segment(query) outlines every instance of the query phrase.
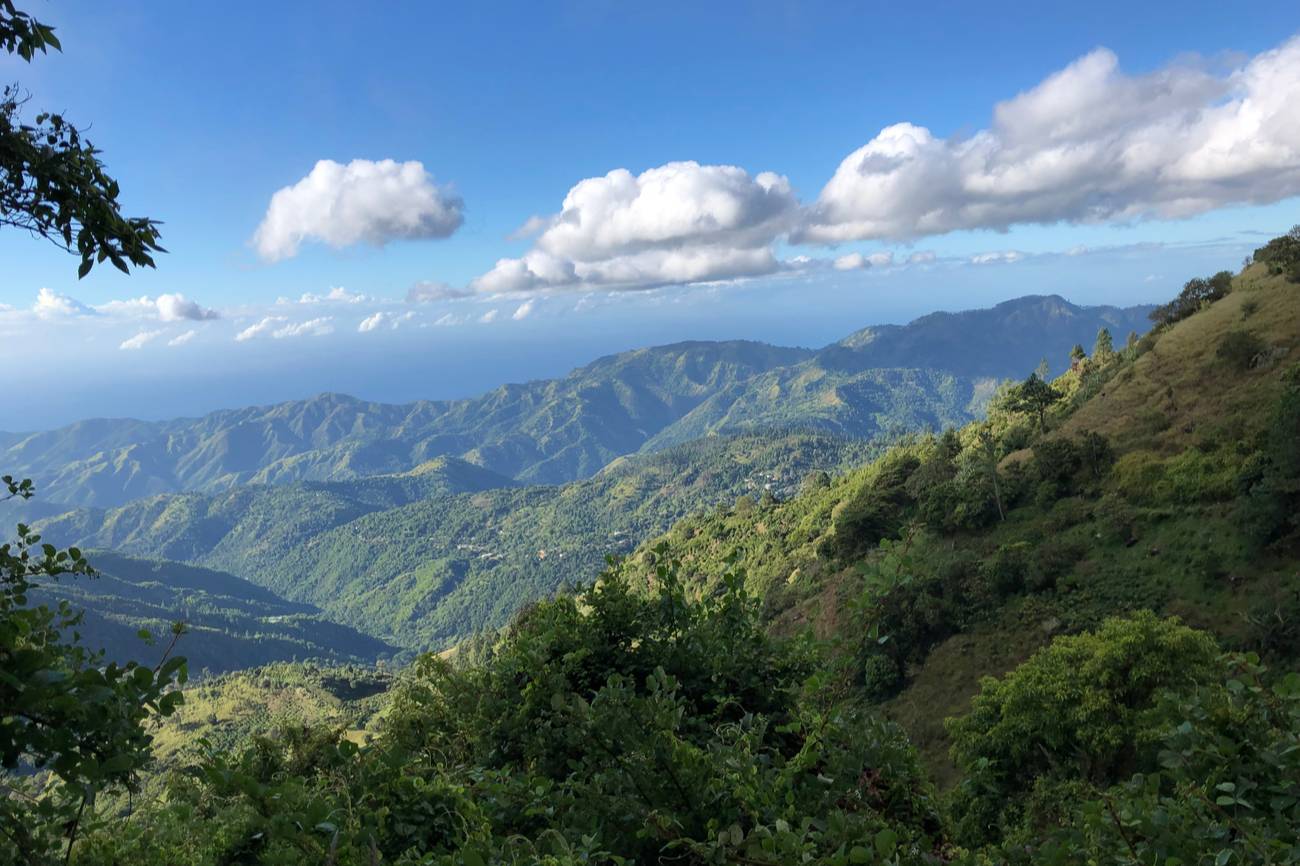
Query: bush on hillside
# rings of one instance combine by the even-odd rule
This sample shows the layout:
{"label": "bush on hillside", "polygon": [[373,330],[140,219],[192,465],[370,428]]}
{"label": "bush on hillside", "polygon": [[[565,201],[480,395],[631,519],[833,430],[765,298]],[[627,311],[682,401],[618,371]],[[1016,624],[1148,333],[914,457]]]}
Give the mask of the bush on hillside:
{"label": "bush on hillside", "polygon": [[1226,362],[1231,369],[1241,372],[1251,369],[1255,362],[1256,357],[1266,349],[1264,342],[1253,333],[1242,330],[1233,330],[1226,333],[1221,339],[1216,349],[1216,357]]}
{"label": "bush on hillside", "polygon": [[1233,275],[1227,271],[1221,271],[1208,278],[1195,278],[1187,282],[1177,298],[1166,304],[1156,307],[1148,316],[1156,327],[1165,327],[1187,318],[1202,308],[1224,297],[1231,292]]}
{"label": "bush on hillside", "polygon": [[1103,787],[1156,764],[1156,744],[1170,721],[1162,712],[1162,695],[1168,691],[1184,693],[1214,679],[1219,651],[1210,636],[1145,611],[1129,619],[1109,619],[1096,632],[1059,638],[1003,679],[985,677],[968,715],[948,721],[953,758],[967,777],[953,799],[959,837],[976,845],[996,840],[1021,820],[1030,791],[1037,785],[1082,782]]}

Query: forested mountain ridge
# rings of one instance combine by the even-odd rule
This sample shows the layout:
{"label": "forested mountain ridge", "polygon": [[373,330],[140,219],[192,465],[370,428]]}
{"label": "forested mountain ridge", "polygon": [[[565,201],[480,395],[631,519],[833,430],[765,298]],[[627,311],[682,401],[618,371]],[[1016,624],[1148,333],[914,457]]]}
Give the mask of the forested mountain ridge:
{"label": "forested mountain ridge", "polygon": [[[559,483],[589,476],[619,456],[716,432],[795,426],[866,437],[912,423],[941,424],[967,420],[972,397],[987,390],[987,379],[1021,376],[1044,356],[1059,357],[1075,342],[1088,342],[1100,327],[1140,327],[1146,308],[1077,307],[1058,298],[1024,298],[987,310],[927,316],[909,325],[872,329],[819,351],[743,341],[685,343],[626,352],[602,358],[559,379],[507,385],[473,399],[392,405],[332,394],[269,406],[220,411],[198,418],[156,422],[96,418],[44,433],[0,433],[0,463],[16,476],[32,478],[41,490],[44,504],[111,506],[158,493],[226,490],[238,485],[337,480],[405,471],[435,457],[449,454],[526,483]],[[780,404],[792,386],[812,413],[802,422]],[[890,382],[903,378],[913,393],[890,394]],[[997,340],[1005,338],[1017,351],[1003,352]],[[922,371],[886,374],[879,367]]]}
{"label": "forested mountain ridge", "polygon": [[[231,671],[275,661],[315,659],[333,663],[352,662],[372,663],[395,652],[396,648],[347,627],[323,619],[316,607],[289,601],[253,583],[222,572],[171,562],[139,559],[107,551],[91,551],[97,573],[94,577],[50,583],[32,595],[35,602],[66,600],[85,614],[75,629],[89,646],[106,649],[108,659],[120,662],[164,653],[173,622],[184,622],[186,630],[177,643],[195,673]],[[156,643],[148,646],[137,634],[142,628],[152,633]]]}
{"label": "forested mountain ridge", "polygon": [[869,457],[872,444],[805,432],[710,438],[654,453],[621,458],[592,478],[557,486],[491,484],[491,475],[472,476],[490,487],[446,482],[446,468],[458,475],[486,471],[450,458],[438,458],[442,471],[331,482],[303,482],[279,486],[249,485],[217,494],[173,494],[141,499],[113,509],[81,509],[35,524],[49,541],[201,564],[235,574],[293,600],[313,604],[340,622],[416,649],[445,647],[482,629],[503,625],[520,606],[551,595],[576,576],[598,571],[607,554],[622,553],[695,510],[735,501],[737,497],[790,496],[810,471],[840,471]]}

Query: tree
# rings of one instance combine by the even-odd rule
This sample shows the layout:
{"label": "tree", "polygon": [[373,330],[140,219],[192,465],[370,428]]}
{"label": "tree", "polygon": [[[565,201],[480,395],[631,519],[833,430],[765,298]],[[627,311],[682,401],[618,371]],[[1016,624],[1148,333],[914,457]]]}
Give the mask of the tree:
{"label": "tree", "polygon": [[1037,377],[1044,381],[1049,381],[1050,369],[1048,358],[1043,357],[1034,372]]}
{"label": "tree", "polygon": [[[119,206],[119,185],[106,171],[97,150],[76,127],[60,114],[40,112],[28,124],[20,116],[29,96],[13,84],[0,91],[0,225],[23,229],[81,257],[78,276],[85,276],[95,264],[106,260],[125,273],[132,266],[154,266],[153,253],[160,252],[158,224],[149,218],[124,216]],[[12,0],[0,0],[0,48],[29,62],[37,54],[62,48],[52,28],[15,9]]]}
{"label": "tree", "polygon": [[1208,278],[1195,278],[1187,282],[1177,298],[1166,304],[1158,307],[1149,314],[1149,318],[1159,327],[1172,324],[1186,318],[1206,306],[1224,297],[1231,291],[1233,275],[1227,271],[1221,271]]}
{"label": "tree", "polygon": [[1113,357],[1114,353],[1113,343],[1111,335],[1107,328],[1102,327],[1097,334],[1093,352],[1093,356],[1099,363],[1105,363]]}
{"label": "tree", "polygon": [[1078,365],[1087,358],[1086,352],[1081,344],[1076,343],[1071,350],[1070,355],[1071,364],[1072,368]]}
{"label": "tree", "polygon": [[[1169,719],[1161,712],[1165,694],[1186,694],[1220,675],[1219,650],[1210,636],[1144,610],[1130,619],[1109,619],[1096,632],[1059,638],[1001,680],[986,676],[967,716],[946,723],[953,740],[952,756],[968,775],[953,804],[963,832],[969,841],[985,842],[1017,824],[1032,794],[1043,793],[1045,784],[1067,785],[1080,782],[1106,786],[1155,765],[1161,737]],[[1064,787],[1046,799],[1058,804],[1069,799]]]}
{"label": "tree", "polygon": [[[103,652],[92,652],[64,635],[77,627],[81,618],[64,600],[54,609],[30,601],[41,580],[67,575],[94,574],[79,549],[58,550],[21,524],[16,542],[0,546],[0,702],[0,789],[0,862],[53,863],[66,838],[66,850],[70,855],[85,811],[105,789],[132,789],[138,772],[150,759],[151,737],[143,725],[151,715],[169,715],[181,701],[181,693],[172,687],[185,681],[184,659],[169,657],[181,630],[174,629],[172,643],[156,666],[106,663]],[[5,499],[32,497],[32,483],[4,476]],[[48,771],[54,784],[38,785],[32,771]]]}
{"label": "tree", "polygon": [[1004,406],[1008,411],[1030,414],[1037,418],[1039,430],[1045,430],[1046,424],[1045,418],[1047,410],[1062,398],[1063,394],[1056,388],[1043,380],[1036,374],[1031,374],[1024,382],[1012,388],[1006,396]]}
{"label": "tree", "polygon": [[1131,350],[1136,347],[1139,339],[1137,332],[1131,330],[1126,339],[1126,349]]}
{"label": "tree", "polygon": [[[173,687],[185,680],[184,659],[168,657],[183,629],[175,627],[171,645],[156,666],[111,663],[80,644],[76,629],[82,618],[64,601],[55,608],[32,603],[31,594],[44,579],[94,573],[78,549],[58,550],[20,523],[15,541],[0,547],[0,770],[0,861],[34,865],[69,860],[86,812],[105,789],[132,789],[138,772],[150,758],[151,738],[144,725],[149,716],[170,714],[182,697]],[[20,117],[28,96],[14,85],[0,90],[0,226],[18,227],[80,256],[79,277],[106,260],[125,273],[133,266],[154,266],[152,253],[161,251],[157,223],[147,218],[127,218],[120,212],[118,183],[107,174],[94,146],[63,115],[39,112],[29,124]],[[53,29],[15,8],[12,0],[0,0],[0,49],[29,63],[36,54],[62,49]],[[31,481],[4,476],[0,499],[29,499],[35,492]]]}

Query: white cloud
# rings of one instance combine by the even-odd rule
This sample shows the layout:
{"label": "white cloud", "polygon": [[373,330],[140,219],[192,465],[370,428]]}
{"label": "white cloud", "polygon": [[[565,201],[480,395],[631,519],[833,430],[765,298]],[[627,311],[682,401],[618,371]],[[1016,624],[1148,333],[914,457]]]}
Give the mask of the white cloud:
{"label": "white cloud", "polygon": [[119,349],[124,350],[140,350],[144,345],[160,336],[164,332],[161,330],[154,330],[152,331],[142,331],[124,341],[119,345]]}
{"label": "white cloud", "polygon": [[406,299],[408,303],[417,303],[461,299],[473,295],[472,291],[454,288],[444,283],[431,281],[423,281],[412,285],[407,294]]}
{"label": "white cloud", "polygon": [[274,329],[279,323],[287,321],[284,317],[274,316],[268,316],[239,332],[234,338],[236,342],[242,342],[250,340],[270,331]]}
{"label": "white cloud", "polygon": [[[373,299],[363,294],[352,292],[343,287],[332,287],[326,294],[303,293],[297,303],[306,305],[331,302],[357,304]],[[277,302],[287,302],[286,298]]]}
{"label": "white cloud", "polygon": [[42,318],[53,318],[71,316],[94,315],[95,311],[79,301],[69,296],[58,293],[44,287],[38,290],[37,298],[32,309],[35,314]]}
{"label": "white cloud", "polygon": [[1300,193],[1300,36],[1258,56],[1220,76],[1193,65],[1175,64],[1145,75],[1131,76],[1120,71],[1115,54],[1103,48],[1091,52],[1029,90],[995,107],[992,126],[964,139],[939,140],[927,128],[907,123],[891,125],[845,159],[809,209],[793,241],[828,243],[881,238],[906,239],[966,229],[1004,229],[1014,224],[1067,222],[1082,223],[1149,218],[1182,218],[1229,204],[1264,204]]}
{"label": "white cloud", "polygon": [[986,264],[1009,264],[1017,262],[1025,258],[1024,254],[1018,251],[1011,250],[1009,251],[995,251],[980,253],[975,255],[970,258],[970,263],[979,265]]}
{"label": "white cloud", "polygon": [[463,201],[446,188],[437,186],[421,163],[356,159],[345,165],[329,160],[318,161],[310,173],[296,184],[281,189],[273,195],[265,215],[251,240],[261,259],[271,262],[294,257],[304,241],[317,241],[338,249],[361,242],[380,247],[392,240],[443,238],[453,233],[463,222]]}
{"label": "white cloud", "polygon": [[180,346],[190,342],[196,337],[198,332],[194,329],[190,329],[168,341],[167,345],[170,347]]}
{"label": "white cloud", "polygon": [[461,324],[465,321],[464,317],[458,316],[449,312],[443,315],[432,323],[436,326],[452,326]]}
{"label": "white cloud", "polygon": [[334,329],[332,322],[333,317],[328,316],[286,325],[277,329],[272,332],[272,338],[281,339],[302,336],[323,336],[333,333]]}
{"label": "white cloud", "polygon": [[189,300],[179,293],[160,295],[155,301],[160,319],[165,322],[175,321],[216,319],[220,316],[215,310],[203,308],[196,302]]}
{"label": "white cloud", "polygon": [[204,307],[179,293],[162,294],[155,299],[147,296],[131,299],[110,301],[95,307],[96,311],[113,316],[140,317],[155,317],[163,322],[209,320],[219,318],[219,312]]}
{"label": "white cloud", "polygon": [[498,318],[499,310],[495,308],[493,308],[479,317],[478,321],[485,324],[492,323]]}
{"label": "white cloud", "polygon": [[358,332],[365,333],[373,331],[386,324],[392,329],[398,328],[402,323],[412,320],[415,315],[412,311],[401,314],[385,311],[378,311],[361,321],[358,327]]}
{"label": "white cloud", "polygon": [[531,299],[521,304],[512,315],[512,320],[519,321],[525,319],[535,310],[535,300]]}
{"label": "white cloud", "polygon": [[894,256],[892,252],[886,251],[880,251],[869,255],[865,255],[859,252],[850,253],[834,259],[833,264],[834,269],[844,271],[858,269],[888,267],[894,263]]}
{"label": "white cloud", "polygon": [[936,253],[932,251],[917,251],[908,256],[907,264],[927,264],[936,261],[937,257]]}
{"label": "white cloud", "polygon": [[553,288],[639,289],[660,285],[722,280],[771,273],[779,268],[771,247],[774,240],[788,229],[797,212],[797,202],[786,178],[766,171],[752,177],[740,167],[673,162],[635,175],[623,168],[580,181],[567,193],[559,213],[541,221],[533,220],[525,227],[539,233],[532,250],[520,258],[505,258],[471,284],[479,292],[498,293]]}

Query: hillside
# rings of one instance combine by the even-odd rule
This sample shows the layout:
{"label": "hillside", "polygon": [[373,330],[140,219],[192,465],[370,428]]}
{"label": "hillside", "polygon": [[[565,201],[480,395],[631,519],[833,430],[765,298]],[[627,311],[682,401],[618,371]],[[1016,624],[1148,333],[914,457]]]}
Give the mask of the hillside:
{"label": "hillside", "polygon": [[[615,457],[712,433],[795,425],[866,438],[902,426],[966,421],[990,379],[1021,376],[1044,356],[1061,357],[1075,341],[1089,343],[1100,327],[1141,330],[1145,308],[1077,307],[1058,298],[1030,298],[1007,302],[989,310],[927,316],[908,325],[867,330],[818,352],[743,341],[686,343],[632,351],[602,358],[559,379],[507,385],[473,399],[389,405],[333,394],[269,406],[215,412],[200,418],[155,422],[95,418],[53,431],[26,434],[0,433],[0,462],[10,474],[35,480],[45,505],[109,507],[160,493],[224,491],[240,485],[340,480],[405,472],[437,456],[454,456],[524,483],[561,483],[591,476]],[[796,412],[784,398],[792,392],[800,403]]]}
{"label": "hillside", "polygon": [[[109,659],[121,662],[162,655],[173,622],[185,622],[186,630],[175,650],[186,657],[193,673],[220,673],[274,662],[315,659],[331,663],[368,662],[391,655],[396,648],[323,618],[315,607],[286,600],[269,591],[228,573],[171,562],[139,559],[107,551],[91,551],[98,575],[49,583],[31,595],[35,603],[65,600],[86,614],[77,629],[87,646],[105,649]],[[137,633],[148,629],[158,642],[149,647]]]}
{"label": "hillside", "polygon": [[810,434],[718,437],[652,454],[620,459],[593,478],[560,486],[464,488],[436,481],[436,473],[269,487],[253,485],[217,495],[186,494],[148,498],[111,510],[85,509],[37,523],[50,541],[195,562],[234,573],[290,599],[315,605],[340,622],[413,648],[444,647],[481,629],[503,625],[518,608],[599,570],[607,554],[622,552],[695,510],[735,501],[738,496],[791,495],[812,471],[840,471],[873,453],[870,444]]}
{"label": "hillside", "polygon": [[[1146,608],[1172,615],[1218,636],[1228,647],[1253,650],[1292,665],[1300,655],[1300,552],[1292,507],[1277,510],[1297,481],[1268,480],[1282,465],[1296,468],[1300,396],[1298,286],[1256,264],[1234,279],[1230,294],[1110,357],[1088,359],[1055,381],[1063,396],[1048,414],[1048,433],[1038,434],[1032,418],[994,403],[989,420],[945,436],[909,436],[877,460],[838,479],[826,479],[789,501],[689,517],[632,557],[642,568],[662,561],[661,544],[705,592],[734,567],[743,570],[778,632],[810,630],[847,651],[866,690],[908,729],[939,781],[956,780],[943,720],[965,711],[983,676],[1006,672],[1056,636],[1098,627],[1106,617]],[[1245,354],[1224,347],[1248,344]]]}
{"label": "hillside", "polygon": [[[572,537],[562,497],[596,496],[609,507],[668,507],[683,484],[704,492],[744,478],[757,493],[691,516],[572,591],[526,605],[509,626],[395,672],[282,665],[207,681],[156,730],[154,771],[133,779],[140,799],[103,808],[79,847],[81,862],[321,862],[554,863],[937,864],[1294,862],[1300,763],[1300,499],[1300,285],[1254,267],[1237,277],[1192,282],[1151,334],[1117,351],[1104,339],[1049,384],[1034,376],[993,393],[986,418],[942,433],[905,434],[864,464],[823,439],[824,455],[857,466],[846,472],[806,471],[810,436],[711,438],[614,463],[594,478],[557,488],[524,487],[452,493],[369,513],[294,549],[283,579],[311,574],[319,592],[384,605],[391,586],[365,568],[395,551],[446,548],[470,524],[504,527],[503,539],[550,521]],[[477,573],[469,598],[479,602],[517,589]],[[614,512],[575,511],[603,527]]]}

